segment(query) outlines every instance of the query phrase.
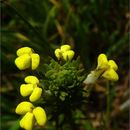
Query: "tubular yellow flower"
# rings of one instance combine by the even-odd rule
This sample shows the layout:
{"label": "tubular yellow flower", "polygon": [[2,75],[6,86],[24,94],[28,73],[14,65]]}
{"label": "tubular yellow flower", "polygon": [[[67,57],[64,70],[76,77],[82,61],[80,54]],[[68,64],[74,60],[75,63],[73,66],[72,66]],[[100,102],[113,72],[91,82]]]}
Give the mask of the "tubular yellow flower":
{"label": "tubular yellow flower", "polygon": [[56,56],[59,61],[61,57],[62,56],[61,51],[60,49],[56,49],[55,52],[55,56]]}
{"label": "tubular yellow flower", "polygon": [[34,87],[33,84],[22,84],[20,87],[20,92],[23,97],[29,96],[33,91]]}
{"label": "tubular yellow flower", "polygon": [[44,126],[47,120],[47,118],[45,110],[41,107],[37,106],[39,107],[34,107],[32,103],[24,101],[25,102],[22,102],[17,106],[16,111],[17,114],[24,115],[21,120],[20,122],[20,126],[26,130],[32,130],[32,129],[34,125],[34,124],[38,124],[40,126]]}
{"label": "tubular yellow flower", "polygon": [[33,54],[31,55],[32,61],[32,70],[34,70],[39,66],[40,60],[40,56],[37,54]]}
{"label": "tubular yellow flower", "polygon": [[62,59],[66,60],[64,61],[71,60],[72,59],[74,55],[74,51],[69,49],[71,49],[71,46],[67,45],[63,45],[59,48],[61,49],[56,49],[55,52],[55,56],[56,56],[58,60]]}
{"label": "tubular yellow flower", "polygon": [[17,67],[21,70],[24,70],[31,67],[33,71],[34,70],[38,67],[38,66],[40,62],[40,56],[38,54],[34,53],[33,49],[32,49],[28,47],[23,47],[17,50],[17,52],[18,58],[16,58],[15,63]]}
{"label": "tubular yellow flower", "polygon": [[63,56],[63,58],[65,61],[70,60],[74,57],[74,51],[70,50],[68,51],[67,51],[62,54]]}
{"label": "tubular yellow flower", "polygon": [[110,67],[111,68],[115,70],[115,72],[118,68],[117,64],[114,62],[116,61],[110,60],[109,59],[108,64]]}
{"label": "tubular yellow flower", "polygon": [[35,76],[29,76],[25,77],[25,82],[31,84],[39,84],[39,81],[37,77]]}
{"label": "tubular yellow flower", "polygon": [[34,102],[40,98],[42,93],[42,89],[37,86],[39,83],[39,81],[37,77],[33,76],[26,76],[28,77],[24,77],[26,78],[24,79],[27,84],[22,84],[20,87],[20,94],[25,97],[30,95],[29,99],[30,99],[31,102]]}
{"label": "tubular yellow flower", "polygon": [[71,49],[71,46],[67,45],[62,45],[61,48],[61,52],[65,52]]}
{"label": "tubular yellow flower", "polygon": [[23,118],[22,118],[20,122],[20,126],[26,130],[32,130],[34,122],[34,117],[33,113],[29,112],[27,112]]}
{"label": "tubular yellow flower", "polygon": [[98,61],[97,68],[93,71],[91,71],[91,72],[84,81],[84,83],[89,84],[95,83],[96,80],[101,76],[109,80],[116,81],[119,79],[118,74],[117,75],[116,71],[118,68],[118,67],[115,61],[111,60],[108,60],[106,55],[104,54],[100,54],[98,57],[97,63]]}
{"label": "tubular yellow flower", "polygon": [[42,89],[37,87],[35,87],[29,99],[30,99],[31,102],[34,102],[40,98],[42,93]]}
{"label": "tubular yellow flower", "polygon": [[102,74],[102,78],[103,77],[109,80],[116,81],[119,79],[118,74],[111,68],[107,70]]}
{"label": "tubular yellow flower", "polygon": [[34,107],[32,103],[24,101],[25,102],[22,102],[19,104],[18,105],[16,108],[15,112],[18,114],[22,115],[28,112],[31,112]]}
{"label": "tubular yellow flower", "polygon": [[39,107],[35,107],[37,108],[34,108],[33,113],[37,122],[39,126],[44,126],[47,120],[46,114],[43,108]]}
{"label": "tubular yellow flower", "polygon": [[25,55],[22,55],[17,58],[16,57],[15,63],[17,67],[21,70],[22,70],[26,69],[30,67],[31,59],[29,55],[27,54],[23,54]]}
{"label": "tubular yellow flower", "polygon": [[33,50],[31,48],[27,47],[23,47],[17,50],[17,56],[20,56],[25,54],[29,54],[29,55],[33,53]]}
{"label": "tubular yellow flower", "polygon": [[104,54],[100,54],[98,57],[98,62],[97,69],[104,69],[108,68],[108,63],[107,56]]}

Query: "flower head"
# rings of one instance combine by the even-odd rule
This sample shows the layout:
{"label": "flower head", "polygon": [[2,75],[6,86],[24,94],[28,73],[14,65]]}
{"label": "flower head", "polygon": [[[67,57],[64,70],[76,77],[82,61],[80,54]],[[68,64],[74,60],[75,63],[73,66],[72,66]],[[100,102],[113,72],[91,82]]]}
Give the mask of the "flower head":
{"label": "flower head", "polygon": [[28,84],[22,84],[20,87],[20,91],[21,95],[25,97],[30,95],[29,99],[30,99],[31,102],[34,102],[40,98],[42,93],[42,89],[38,87],[39,81],[37,77],[33,76],[28,76],[25,78],[25,82]]}
{"label": "flower head", "polygon": [[100,54],[98,57],[98,62],[97,69],[102,70],[103,71],[102,76],[103,77],[109,80],[116,81],[119,79],[118,74],[117,75],[116,71],[118,68],[118,67],[114,60],[108,60],[106,55],[104,54]]}
{"label": "flower head", "polygon": [[63,59],[66,61],[68,60],[72,60],[72,59],[74,56],[74,52],[75,51],[71,50],[71,46],[67,45],[62,45],[61,47],[55,50],[55,56],[56,56],[58,60]]}
{"label": "flower head", "polygon": [[32,49],[29,47],[23,47],[17,50],[17,56],[19,56],[15,59],[15,63],[17,67],[21,70],[24,70],[31,67],[33,71],[34,70],[38,67],[40,60],[40,56],[38,54],[34,53],[33,49]]}
{"label": "flower head", "polygon": [[44,126],[47,120],[47,118],[45,110],[41,107],[34,107],[32,103],[24,101],[25,102],[22,102],[19,104],[18,105],[16,108],[16,110],[15,110],[17,114],[24,115],[20,122],[20,126],[26,130],[32,130],[33,127],[36,122],[39,126]]}
{"label": "flower head", "polygon": [[100,76],[106,79],[113,81],[117,81],[119,78],[117,73],[116,72],[118,68],[118,67],[115,61],[113,60],[108,60],[106,55],[104,54],[100,54],[98,57],[97,62],[97,66],[95,70],[91,71],[91,72],[84,81],[84,83],[88,84],[92,84],[95,83],[95,82]]}

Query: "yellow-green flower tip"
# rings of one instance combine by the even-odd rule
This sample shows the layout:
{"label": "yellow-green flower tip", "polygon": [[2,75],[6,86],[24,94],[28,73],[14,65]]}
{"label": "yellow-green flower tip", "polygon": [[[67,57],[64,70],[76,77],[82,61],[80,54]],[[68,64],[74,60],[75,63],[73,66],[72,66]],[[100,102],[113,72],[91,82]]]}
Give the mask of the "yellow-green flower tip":
{"label": "yellow-green flower tip", "polygon": [[38,87],[35,87],[30,97],[29,98],[31,102],[35,102],[36,101],[40,98],[42,93],[42,89]]}
{"label": "yellow-green flower tip", "polygon": [[103,77],[109,80],[113,81],[117,81],[119,79],[118,74],[114,71],[115,70],[111,68],[107,70],[103,73],[102,77]]}
{"label": "yellow-green flower tip", "polygon": [[20,87],[20,94],[24,97],[25,97],[31,94],[33,90],[34,89],[33,84],[22,84]]}
{"label": "yellow-green flower tip", "polygon": [[108,67],[108,63],[107,56],[104,54],[100,54],[98,57],[98,63],[97,68],[100,69],[107,69]]}
{"label": "yellow-green flower tip", "polygon": [[61,51],[64,52],[65,52],[71,49],[71,46],[69,45],[62,45],[61,47]]}
{"label": "yellow-green flower tip", "polygon": [[21,119],[20,124],[20,126],[26,130],[32,130],[34,122],[34,117],[33,113],[29,112],[27,112],[25,116]]}
{"label": "yellow-green flower tip", "polygon": [[36,120],[39,126],[44,126],[47,120],[46,112],[45,112],[43,108],[39,107],[35,107],[37,108],[34,108],[33,113]]}
{"label": "yellow-green flower tip", "polygon": [[16,108],[15,112],[18,114],[23,115],[28,112],[32,111],[32,110],[34,107],[32,103],[24,101],[25,102],[22,102],[19,104],[18,105]]}
{"label": "yellow-green flower tip", "polygon": [[37,77],[35,76],[28,76],[25,78],[25,82],[31,84],[39,84],[39,81]]}
{"label": "yellow-green flower tip", "polygon": [[73,50],[70,50],[63,53],[63,58],[65,61],[70,60],[74,57],[74,53],[75,54]]}
{"label": "yellow-green flower tip", "polygon": [[61,57],[61,50],[60,49],[56,49],[55,52],[55,56],[56,56],[59,61]]}
{"label": "yellow-green flower tip", "polygon": [[21,70],[23,70],[29,68],[31,64],[31,59],[29,55],[27,54],[23,54],[25,55],[22,55],[17,58],[16,57],[15,63],[17,67]]}
{"label": "yellow-green flower tip", "polygon": [[33,50],[29,47],[23,47],[17,50],[17,56],[20,56],[25,54],[29,54],[29,55],[33,53]]}
{"label": "yellow-green flower tip", "polygon": [[115,71],[119,68],[118,67],[115,61],[114,60],[110,60],[109,59],[108,64],[110,67],[111,69],[112,67]]}
{"label": "yellow-green flower tip", "polygon": [[39,66],[40,60],[40,56],[38,54],[34,53],[31,55],[32,63],[32,70],[34,70]]}

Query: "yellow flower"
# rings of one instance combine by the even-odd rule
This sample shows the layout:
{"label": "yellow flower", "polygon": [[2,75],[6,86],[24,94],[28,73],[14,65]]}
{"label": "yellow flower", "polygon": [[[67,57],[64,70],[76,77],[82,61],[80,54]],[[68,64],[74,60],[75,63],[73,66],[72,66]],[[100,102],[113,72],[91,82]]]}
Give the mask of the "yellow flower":
{"label": "yellow flower", "polygon": [[115,71],[115,70],[111,68],[107,70],[102,74],[102,78],[103,77],[109,80],[116,81],[119,79],[118,75]]}
{"label": "yellow flower", "polygon": [[60,48],[62,52],[65,52],[71,49],[71,46],[67,45],[62,45]]}
{"label": "yellow flower", "polygon": [[56,49],[55,52],[55,56],[56,56],[59,61],[62,56],[61,51],[60,49]]}
{"label": "yellow flower", "polygon": [[22,84],[20,87],[20,92],[23,97],[29,96],[30,95],[29,99],[30,99],[31,102],[35,102],[36,101],[40,98],[42,93],[42,89],[38,87],[39,81],[37,77],[33,76],[29,76],[25,77],[25,82],[28,84]]}
{"label": "yellow flower", "polygon": [[47,118],[45,110],[41,107],[34,107],[32,103],[24,101],[25,102],[22,102],[19,104],[18,105],[16,108],[16,113],[22,115],[24,115],[21,120],[20,122],[20,126],[26,130],[32,130],[33,127],[36,122],[39,126],[44,126],[47,120]]}
{"label": "yellow flower", "polygon": [[98,56],[98,60],[97,63],[98,61],[97,69],[104,69],[108,68],[108,63],[107,56],[105,54],[101,54]]}
{"label": "yellow flower", "polygon": [[[37,122],[39,126],[44,126],[44,124],[45,124],[47,119],[46,114],[43,108],[39,107],[37,107],[33,109],[33,113]],[[42,118],[41,119],[41,117],[42,117]]]}
{"label": "yellow flower", "polygon": [[72,60],[72,59],[74,56],[74,52],[75,51],[71,50],[71,46],[67,45],[62,45],[60,48],[59,50],[59,48],[55,50],[55,56],[56,56],[58,60],[63,59],[66,61],[68,60]]}
{"label": "yellow flower", "polygon": [[38,66],[40,62],[40,56],[38,54],[34,53],[33,49],[32,49],[29,47],[23,47],[17,50],[17,56],[19,56],[15,59],[15,63],[16,65],[20,70],[24,70],[31,67],[33,71],[34,70],[38,67]]}
{"label": "yellow flower", "polygon": [[84,81],[84,83],[88,84],[92,84],[95,83],[96,80],[101,76],[109,80],[113,81],[117,81],[119,78],[117,73],[116,72],[118,68],[117,63],[116,65],[115,61],[111,60],[108,60],[106,55],[104,54],[100,54],[98,57],[97,61],[98,65],[97,63],[97,68],[93,71],[91,71],[91,72]]}
{"label": "yellow flower", "polygon": [[28,112],[31,112],[34,107],[32,103],[24,101],[25,102],[22,102],[19,104],[18,105],[16,108],[15,112],[18,114],[22,115]]}
{"label": "yellow flower", "polygon": [[33,113],[29,112],[28,111],[22,119],[21,118],[20,124],[21,128],[24,128],[26,130],[32,130],[34,122],[34,117]]}
{"label": "yellow flower", "polygon": [[66,51],[62,54],[65,61],[69,60],[73,60],[72,59],[74,56],[74,51],[73,50],[70,50]]}
{"label": "yellow flower", "polygon": [[98,57],[98,61],[97,70],[100,69],[98,70],[103,70],[103,72],[101,76],[109,80],[116,81],[119,79],[118,74],[117,75],[116,71],[118,68],[117,63],[116,65],[115,61],[111,60],[108,60],[106,55],[104,54],[100,54]]}

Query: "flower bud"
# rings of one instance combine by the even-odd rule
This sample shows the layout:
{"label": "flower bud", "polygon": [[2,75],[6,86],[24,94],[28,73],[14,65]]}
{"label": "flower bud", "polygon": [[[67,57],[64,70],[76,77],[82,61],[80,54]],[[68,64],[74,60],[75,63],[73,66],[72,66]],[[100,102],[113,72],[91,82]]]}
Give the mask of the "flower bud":
{"label": "flower bud", "polygon": [[38,66],[40,62],[40,56],[38,54],[34,53],[31,55],[32,63],[32,70],[35,70]]}
{"label": "flower bud", "polygon": [[27,112],[23,118],[22,118],[20,122],[20,126],[26,130],[32,130],[34,122],[34,118],[33,113],[29,112]]}
{"label": "flower bud", "polygon": [[56,49],[55,52],[55,56],[56,56],[59,61],[61,57],[61,50],[60,49]]}
{"label": "flower bud", "polygon": [[23,70],[29,68],[31,65],[31,59],[29,55],[27,54],[23,54],[25,55],[19,56],[20,57],[16,58],[15,63],[17,67],[21,70]]}
{"label": "flower bud", "polygon": [[74,51],[72,50],[68,50],[70,51],[67,51],[62,54],[63,56],[63,58],[65,61],[70,60],[74,57]]}
{"label": "flower bud", "polygon": [[20,87],[20,94],[24,97],[25,97],[31,94],[33,90],[34,89],[33,84],[22,84]]}
{"label": "flower bud", "polygon": [[98,57],[98,62],[97,69],[107,69],[108,67],[108,63],[107,56],[104,54],[100,54]]}
{"label": "flower bud", "polygon": [[25,82],[31,84],[39,84],[39,81],[37,77],[35,76],[28,76],[25,78]]}
{"label": "flower bud", "polygon": [[64,52],[65,52],[71,49],[71,46],[67,45],[62,45],[61,47],[61,51]]}
{"label": "flower bud", "polygon": [[17,56],[20,56],[25,54],[29,54],[29,55],[33,53],[33,50],[29,47],[23,47],[17,50]]}
{"label": "flower bud", "polygon": [[38,87],[35,87],[29,99],[30,99],[31,102],[34,102],[40,98],[42,93],[42,89]]}
{"label": "flower bud", "polygon": [[32,110],[34,107],[32,103],[24,101],[25,102],[22,102],[19,104],[18,105],[16,108],[15,112],[18,114],[22,115],[28,112],[32,111]]}
{"label": "flower bud", "polygon": [[43,108],[39,107],[36,107],[33,111],[34,116],[39,126],[44,126],[47,120],[46,114]]}
{"label": "flower bud", "polygon": [[110,68],[111,69],[106,70],[102,75],[102,77],[103,77],[109,80],[116,81],[119,79],[118,75],[114,70]]}
{"label": "flower bud", "polygon": [[111,68],[115,70],[115,72],[118,68],[118,67],[115,61],[111,60],[110,61],[109,59],[108,64],[110,67]]}

